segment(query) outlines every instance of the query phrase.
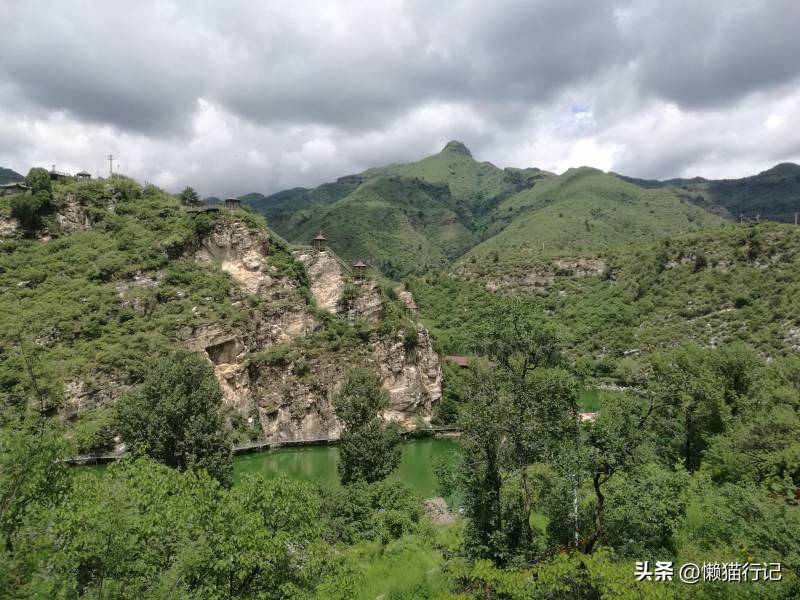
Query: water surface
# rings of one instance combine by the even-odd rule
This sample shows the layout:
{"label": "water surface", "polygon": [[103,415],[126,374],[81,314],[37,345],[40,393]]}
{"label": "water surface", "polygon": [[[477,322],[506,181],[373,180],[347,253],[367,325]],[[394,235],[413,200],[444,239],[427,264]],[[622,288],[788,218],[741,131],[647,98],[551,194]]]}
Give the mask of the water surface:
{"label": "water surface", "polygon": [[[334,446],[309,446],[284,448],[236,456],[234,462],[234,486],[245,474],[254,473],[259,474],[269,479],[285,475],[293,479],[309,481],[320,484],[339,486],[339,481],[337,469],[338,457],[338,448]],[[399,480],[424,497],[429,497],[438,495],[436,478],[433,471],[433,463],[440,457],[454,463],[460,454],[461,448],[457,441],[445,438],[437,439],[426,438],[403,442],[401,463],[396,471],[390,476],[389,480]]]}

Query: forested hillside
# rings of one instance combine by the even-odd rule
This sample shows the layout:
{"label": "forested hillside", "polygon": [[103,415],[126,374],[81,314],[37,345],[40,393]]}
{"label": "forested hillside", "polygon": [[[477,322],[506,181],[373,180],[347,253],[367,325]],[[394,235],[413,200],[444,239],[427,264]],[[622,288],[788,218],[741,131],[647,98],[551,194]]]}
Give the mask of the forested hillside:
{"label": "forested hillside", "polygon": [[[800,508],[800,321],[800,227],[766,222],[734,224],[682,197],[677,188],[641,187],[592,169],[576,168],[559,176],[534,170],[502,170],[474,161],[463,146],[450,143],[444,152],[417,163],[377,169],[317,190],[291,190],[268,201],[303,243],[322,229],[346,262],[365,257],[374,269],[356,272],[329,249],[286,244],[272,234],[262,216],[243,210],[201,205],[191,188],[176,196],[126,179],[51,182],[42,168],[28,173],[29,191],[0,198],[0,295],[7,310],[0,319],[0,597],[433,599],[684,598],[796,598],[800,592]],[[336,441],[337,485],[294,479],[235,474],[233,452],[279,444]],[[458,452],[433,465],[439,496],[425,501],[396,479],[406,435],[434,436],[433,426],[457,437]],[[724,565],[725,573],[751,573],[750,581],[701,580],[697,585],[635,578],[637,561]],[[104,469],[67,466],[80,453],[120,460]],[[751,579],[762,564],[771,581]],[[459,355],[442,369],[440,355]]]}
{"label": "forested hillside", "polygon": [[306,243],[322,229],[337,252],[351,260],[364,259],[394,279],[469,258],[486,269],[491,261],[499,273],[558,255],[586,255],[618,245],[645,241],[679,232],[686,232],[723,223],[725,212],[707,210],[673,188],[642,187],[590,168],[571,169],[559,176],[539,169],[500,169],[489,163],[476,161],[461,142],[449,142],[440,153],[412,163],[375,168],[311,190],[301,188],[283,191],[268,197],[252,194],[241,199],[266,216],[281,235],[294,242]]}
{"label": "forested hillside", "polygon": [[794,223],[795,212],[800,211],[800,166],[792,163],[783,163],[756,175],[737,179],[709,180],[699,177],[691,179],[674,179],[662,181],[645,180],[623,177],[623,179],[644,187],[653,188],[672,188],[683,197],[690,201],[709,208],[724,211],[734,219],[753,219],[757,217],[774,221]]}

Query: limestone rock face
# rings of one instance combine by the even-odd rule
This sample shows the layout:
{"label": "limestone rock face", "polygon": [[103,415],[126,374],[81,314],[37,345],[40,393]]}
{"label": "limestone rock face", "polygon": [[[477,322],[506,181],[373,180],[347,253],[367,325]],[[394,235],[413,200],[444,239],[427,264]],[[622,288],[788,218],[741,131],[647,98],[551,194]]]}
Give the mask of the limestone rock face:
{"label": "limestone rock face", "polygon": [[412,428],[419,417],[427,423],[431,420],[433,406],[441,399],[442,372],[439,357],[434,350],[429,333],[423,326],[418,324],[416,332],[417,341],[415,347],[409,347],[405,342],[405,336],[401,335],[393,339],[377,339],[372,344],[384,388],[389,392],[390,402],[384,413],[384,418],[400,422],[404,427]]}
{"label": "limestone rock face", "polygon": [[382,308],[382,304],[377,285],[372,281],[365,281],[357,285],[358,295],[352,305],[346,312],[348,319],[363,319],[370,322],[376,322],[379,320]]}
{"label": "limestone rock face", "polygon": [[[363,365],[377,372],[391,399],[383,417],[399,422],[405,428],[413,428],[419,419],[429,421],[434,407],[441,397],[441,367],[427,330],[419,323],[411,336],[402,332],[389,336],[375,334],[360,347],[306,354],[302,359],[296,353],[284,362],[248,361],[252,354],[315,332],[321,325],[298,294],[297,283],[269,263],[269,235],[263,231],[253,231],[243,221],[228,218],[219,220],[191,255],[197,261],[216,264],[230,274],[238,288],[231,293],[235,301],[243,301],[246,293],[256,296],[247,322],[234,324],[214,321],[185,326],[176,333],[183,346],[204,356],[212,366],[227,405],[243,416],[255,418],[267,441],[334,439],[339,437],[341,428],[332,406],[332,400],[342,383],[348,368]],[[338,258],[330,251],[295,251],[296,259],[304,262],[312,292],[319,306],[350,319],[362,319],[377,322],[383,308],[378,286],[372,281],[353,282],[357,293],[348,306],[341,305],[347,275]],[[67,385],[66,417],[114,400],[126,389],[122,384],[104,385],[99,392],[81,381]],[[141,315],[150,309],[139,300],[142,291],[161,285],[161,273],[151,273],[116,282],[116,291],[120,301]],[[404,300],[408,306],[413,306],[413,298],[405,292]]]}
{"label": "limestone rock face", "polygon": [[265,439],[273,441],[301,441],[331,439],[337,439],[341,432],[341,426],[336,417],[332,405],[333,396],[343,378],[346,365],[320,361],[314,361],[309,367],[310,376],[298,377],[291,366],[287,368],[267,368],[261,372],[254,396],[254,400]]}
{"label": "limestone rock face", "polygon": [[91,226],[91,222],[86,211],[80,204],[74,194],[67,194],[64,199],[63,203],[57,209],[55,215],[55,219],[61,228],[65,233],[72,233],[78,231],[88,230]]}
{"label": "limestone rock face", "polygon": [[218,325],[212,324],[195,329],[186,344],[190,350],[203,354],[212,363],[215,376],[219,383],[226,404],[242,412],[246,410],[250,397],[250,381],[245,359],[247,351],[247,345],[243,339],[221,329]]}
{"label": "limestone rock face", "polygon": [[609,266],[602,257],[578,257],[574,258],[556,258],[550,264],[530,270],[523,276],[505,275],[487,280],[485,287],[488,291],[505,290],[534,292],[543,291],[549,286],[553,284],[557,276],[565,276],[578,278],[603,275]]}
{"label": "limestone rock face", "polygon": [[59,416],[63,419],[71,419],[85,412],[113,402],[127,391],[131,387],[121,379],[117,379],[104,375],[96,374],[91,383],[84,381],[67,381],[64,386],[64,403],[59,409]]}
{"label": "limestone rock face", "polygon": [[429,333],[420,325],[417,331],[417,346],[410,349],[404,347],[404,334],[393,338],[375,337],[370,344],[373,351],[369,358],[356,364],[328,359],[314,359],[305,365],[303,375],[298,376],[295,365],[263,368],[253,387],[253,400],[266,439],[272,441],[288,441],[337,439],[341,432],[341,425],[336,417],[332,404],[333,398],[340,387],[349,368],[359,365],[375,369],[390,397],[389,403],[383,415],[385,419],[399,422],[404,429],[414,429],[418,419],[430,423],[433,407],[441,398],[442,373],[439,357],[433,350]]}
{"label": "limestone rock face", "polygon": [[11,217],[5,217],[0,214],[0,237],[9,237],[14,235],[17,230],[19,226],[18,222],[15,218]]}
{"label": "limestone rock face", "polygon": [[201,246],[194,254],[195,259],[201,262],[217,262],[223,270],[229,273],[235,281],[250,293],[257,294],[262,286],[268,287],[271,282],[271,277],[263,272],[266,264],[266,254],[269,247],[269,237],[263,230],[253,231],[244,222],[223,220],[216,222],[208,236],[202,240]]}
{"label": "limestone rock face", "polygon": [[339,311],[339,305],[344,288],[344,279],[341,266],[331,251],[327,250],[303,250],[293,253],[294,259],[304,264],[309,281],[310,290],[318,306],[331,312],[335,313]]}

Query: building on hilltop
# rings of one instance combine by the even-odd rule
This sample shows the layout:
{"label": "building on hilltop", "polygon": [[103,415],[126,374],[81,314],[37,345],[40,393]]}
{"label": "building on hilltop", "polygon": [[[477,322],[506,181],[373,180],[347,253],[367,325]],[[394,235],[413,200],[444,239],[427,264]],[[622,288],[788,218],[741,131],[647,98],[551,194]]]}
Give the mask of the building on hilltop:
{"label": "building on hilltop", "polygon": [[13,183],[0,184],[0,196],[10,195],[25,192],[30,190],[29,186],[26,185],[22,182],[11,182]]}
{"label": "building on hilltop", "polygon": [[352,265],[353,269],[354,278],[357,280],[361,280],[365,279],[367,267],[367,265],[362,259]]}
{"label": "building on hilltop", "polygon": [[327,246],[328,241],[326,237],[322,234],[321,229],[318,234],[312,241],[312,245],[314,249],[319,250],[324,250]]}
{"label": "building on hilltop", "polygon": [[88,171],[80,171],[75,174],[76,178],[80,180],[90,180],[92,176],[91,175]]}
{"label": "building on hilltop", "polygon": [[56,169],[56,165],[52,165],[52,169],[49,172],[49,176],[50,180],[54,181],[58,181],[66,179],[71,177],[70,173],[58,171]]}
{"label": "building on hilltop", "polygon": [[231,210],[235,210],[239,209],[241,205],[239,199],[235,197],[229,197],[224,200],[225,208]]}

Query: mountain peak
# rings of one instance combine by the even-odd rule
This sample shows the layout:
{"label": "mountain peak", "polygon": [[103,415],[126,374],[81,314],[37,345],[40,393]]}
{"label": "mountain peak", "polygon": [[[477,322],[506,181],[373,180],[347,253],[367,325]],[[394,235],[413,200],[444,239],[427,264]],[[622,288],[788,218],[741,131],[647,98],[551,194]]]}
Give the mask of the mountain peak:
{"label": "mountain peak", "polygon": [[780,163],[771,168],[758,174],[761,175],[775,175],[779,176],[794,175],[800,174],[800,166],[794,163],[788,162]]}
{"label": "mountain peak", "polygon": [[445,146],[442,151],[466,156],[471,158],[472,156],[470,151],[462,142],[455,140],[450,140]]}

